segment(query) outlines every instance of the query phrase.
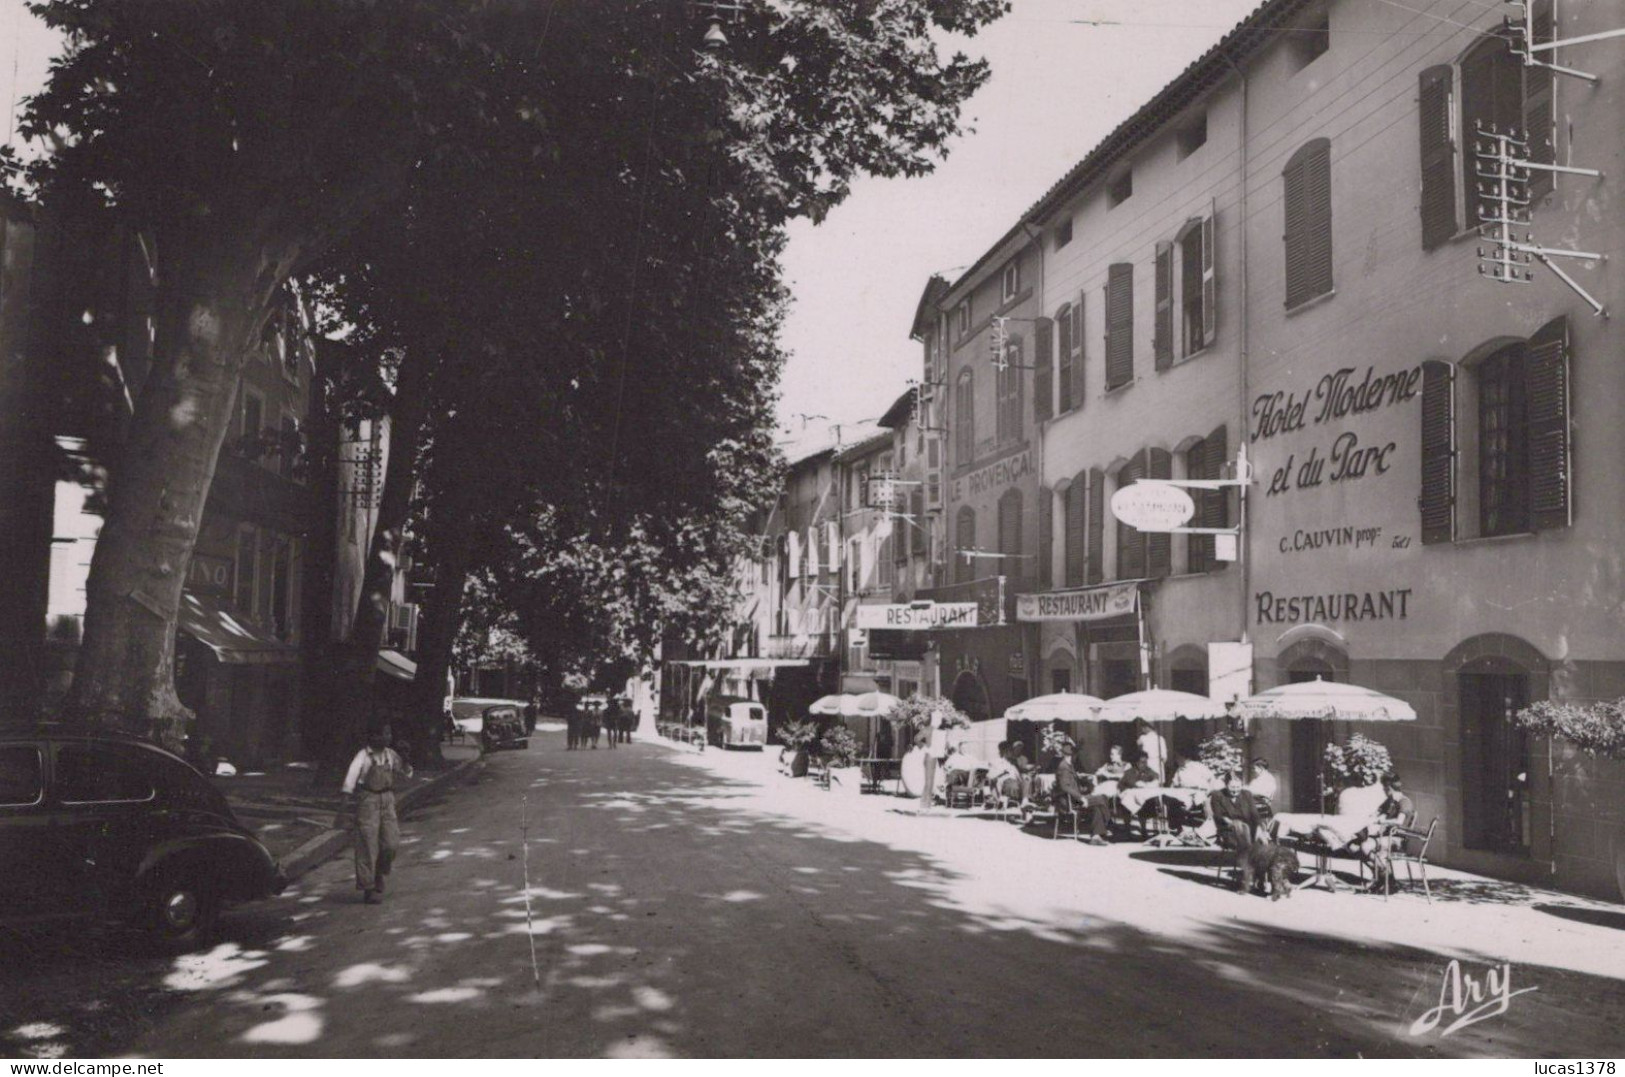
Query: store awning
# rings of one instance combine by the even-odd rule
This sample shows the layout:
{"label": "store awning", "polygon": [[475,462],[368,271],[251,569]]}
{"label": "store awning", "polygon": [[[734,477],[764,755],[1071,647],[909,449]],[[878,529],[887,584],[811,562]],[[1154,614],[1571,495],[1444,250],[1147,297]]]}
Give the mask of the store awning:
{"label": "store awning", "polygon": [[417,664],[394,650],[381,649],[378,654],[376,666],[378,672],[403,680],[410,681],[416,676]]}
{"label": "store awning", "polygon": [[183,591],[176,627],[209,648],[221,663],[228,664],[289,664],[298,661],[298,651],[296,647],[275,637],[264,629],[220,608],[211,598]]}

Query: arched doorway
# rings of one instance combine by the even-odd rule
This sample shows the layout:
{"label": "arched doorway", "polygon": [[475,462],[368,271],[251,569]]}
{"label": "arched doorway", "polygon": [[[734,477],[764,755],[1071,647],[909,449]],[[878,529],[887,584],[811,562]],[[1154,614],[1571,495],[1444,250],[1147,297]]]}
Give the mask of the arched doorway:
{"label": "arched doorway", "polygon": [[[1321,719],[1298,719],[1289,722],[1287,786],[1292,810],[1298,812],[1324,811],[1323,758],[1326,747],[1333,739],[1332,722]],[[1308,638],[1300,638],[1282,651],[1277,661],[1284,683],[1302,683],[1316,680],[1348,682],[1348,658],[1338,636],[1318,624],[1300,629]]]}
{"label": "arched doorway", "polygon": [[1518,855],[1528,855],[1534,840],[1531,823],[1533,770],[1529,740],[1513,717],[1532,701],[1548,697],[1550,669],[1547,659],[1526,641],[1512,636],[1489,634],[1465,641],[1445,658],[1446,686],[1456,691],[1462,817],[1460,834],[1465,848]]}
{"label": "arched doorway", "polygon": [[974,722],[985,721],[991,717],[991,706],[989,694],[979,675],[968,669],[959,673],[955,680],[951,698],[951,702]]}

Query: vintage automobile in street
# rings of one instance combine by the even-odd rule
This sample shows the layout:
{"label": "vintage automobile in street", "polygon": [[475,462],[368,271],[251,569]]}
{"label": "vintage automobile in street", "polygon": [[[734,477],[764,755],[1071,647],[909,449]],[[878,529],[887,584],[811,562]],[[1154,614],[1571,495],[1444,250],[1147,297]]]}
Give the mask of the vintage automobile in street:
{"label": "vintage automobile in street", "polygon": [[485,707],[481,715],[480,737],[483,750],[490,752],[507,748],[528,749],[528,732],[525,724],[522,706],[507,702]]}
{"label": "vintage automobile in street", "polygon": [[505,706],[513,708],[522,715],[526,705],[525,701],[491,697],[457,697],[450,701],[452,723],[458,733],[478,736],[482,734],[485,714],[488,709],[497,706]]}
{"label": "vintage automobile in street", "polygon": [[739,748],[763,750],[766,742],[767,720],[765,709],[760,702],[736,697],[716,696],[705,699],[707,738],[711,744],[725,748]]}
{"label": "vintage automobile in street", "polygon": [[115,734],[86,734],[48,724],[0,732],[0,926],[79,917],[122,919],[143,929],[165,949],[178,952],[199,946],[209,938],[222,905],[277,895],[288,883],[279,863],[253,833],[236,819],[223,794],[185,760],[148,742]]}

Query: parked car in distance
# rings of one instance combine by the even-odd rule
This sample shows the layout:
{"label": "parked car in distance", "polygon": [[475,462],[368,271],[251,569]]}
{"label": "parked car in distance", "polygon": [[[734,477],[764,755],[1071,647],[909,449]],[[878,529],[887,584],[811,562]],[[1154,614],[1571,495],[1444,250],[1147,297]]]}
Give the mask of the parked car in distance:
{"label": "parked car in distance", "polygon": [[762,751],[766,744],[767,719],[765,710],[761,702],[735,697],[719,696],[706,699],[707,736],[711,744],[725,748],[743,748]]}
{"label": "parked car in distance", "polygon": [[222,905],[280,894],[288,882],[277,861],[253,833],[236,820],[222,793],[185,760],[148,742],[116,734],[85,734],[51,724],[0,731],[0,926],[76,917],[117,918],[140,926],[168,950],[187,950],[208,940]]}
{"label": "parked car in distance", "polygon": [[522,707],[509,703],[503,703],[487,707],[482,712],[480,733],[482,748],[486,751],[495,751],[505,748],[528,749],[528,734],[524,719]]}
{"label": "parked car in distance", "polygon": [[515,708],[522,714],[526,701],[489,697],[459,697],[451,699],[452,722],[460,732],[479,736],[483,731],[485,711],[492,706],[505,705]]}

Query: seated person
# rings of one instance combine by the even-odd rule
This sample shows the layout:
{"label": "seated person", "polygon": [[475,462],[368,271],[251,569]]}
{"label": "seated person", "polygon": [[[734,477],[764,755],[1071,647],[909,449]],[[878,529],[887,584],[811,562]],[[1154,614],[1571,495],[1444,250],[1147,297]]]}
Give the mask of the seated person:
{"label": "seated person", "polygon": [[1216,839],[1222,847],[1236,851],[1251,844],[1263,822],[1251,791],[1243,788],[1239,774],[1230,772],[1225,775],[1223,787],[1212,793],[1209,799],[1209,814],[1216,833]]}
{"label": "seated person", "polygon": [[1160,775],[1149,765],[1147,752],[1136,749],[1131,758],[1131,763],[1118,780],[1118,791],[1119,805],[1127,816],[1140,818],[1143,822],[1145,816],[1155,812],[1156,791],[1162,787]]}
{"label": "seated person", "polygon": [[1094,782],[1091,776],[1079,774],[1072,760],[1071,745],[1062,753],[1058,762],[1054,794],[1057,810],[1073,809],[1088,822],[1090,834],[1083,840],[1092,845],[1107,846],[1107,819],[1110,802],[1107,797],[1094,793]]}
{"label": "seated person", "polygon": [[1213,791],[1222,785],[1215,777],[1210,768],[1198,760],[1187,759],[1181,755],[1175,755],[1173,776],[1170,784],[1174,787]]}
{"label": "seated person", "polygon": [[1161,787],[1161,779],[1155,770],[1149,766],[1147,753],[1143,751],[1136,751],[1129,764],[1118,778],[1120,793],[1139,787],[1152,786]]}
{"label": "seated person", "polygon": [[949,745],[944,758],[937,768],[938,794],[945,797],[948,790],[958,787],[969,787],[972,783],[976,761],[966,754],[960,745]]}
{"label": "seated person", "polygon": [[1403,843],[1404,838],[1394,833],[1396,828],[1410,828],[1414,826],[1416,814],[1414,804],[1404,792],[1401,777],[1396,774],[1388,774],[1381,780],[1386,796],[1377,813],[1351,844],[1351,848],[1370,861],[1373,867],[1373,880],[1371,888],[1374,892],[1386,891],[1391,870],[1391,853]]}
{"label": "seated person", "polygon": [[1018,774],[1018,791],[1023,808],[1031,808],[1039,768],[1028,760],[1023,745],[1017,741],[1009,741],[1010,752],[1007,758]]}
{"label": "seated person", "polygon": [[999,743],[997,757],[989,766],[984,777],[988,797],[1011,801],[1019,800],[1021,796],[1021,775],[1011,757],[1011,742],[1005,741]]}

